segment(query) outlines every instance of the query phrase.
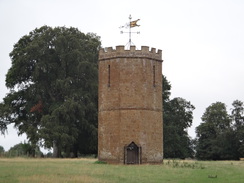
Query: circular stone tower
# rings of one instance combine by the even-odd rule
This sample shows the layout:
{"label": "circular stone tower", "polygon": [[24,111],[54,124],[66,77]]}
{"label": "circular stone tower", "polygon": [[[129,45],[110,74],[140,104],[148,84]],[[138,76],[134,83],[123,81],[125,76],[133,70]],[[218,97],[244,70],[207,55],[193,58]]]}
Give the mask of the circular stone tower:
{"label": "circular stone tower", "polygon": [[140,50],[136,50],[135,46],[131,46],[129,50],[125,50],[123,46],[116,46],[116,49],[109,48],[101,49],[99,53],[99,77],[98,128],[98,157],[100,161],[105,161],[109,163],[139,164],[144,163],[161,163],[163,159],[163,132],[162,109],[162,51],[152,48],[149,52],[149,47],[143,45]]}

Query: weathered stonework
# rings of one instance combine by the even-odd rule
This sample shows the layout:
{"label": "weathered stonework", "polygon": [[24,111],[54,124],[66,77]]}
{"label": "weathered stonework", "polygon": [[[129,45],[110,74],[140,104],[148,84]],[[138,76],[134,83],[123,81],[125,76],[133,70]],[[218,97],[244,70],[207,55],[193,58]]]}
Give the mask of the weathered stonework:
{"label": "weathered stonework", "polygon": [[152,48],[149,52],[149,47],[142,46],[141,50],[136,50],[134,46],[130,46],[130,50],[125,50],[123,46],[117,46],[115,50],[111,48],[101,49],[99,53],[99,98],[98,135],[98,156],[99,160],[111,163],[126,163],[127,156],[125,147],[134,142],[139,148],[139,163],[160,163],[163,159],[163,132],[162,109],[162,51]]}

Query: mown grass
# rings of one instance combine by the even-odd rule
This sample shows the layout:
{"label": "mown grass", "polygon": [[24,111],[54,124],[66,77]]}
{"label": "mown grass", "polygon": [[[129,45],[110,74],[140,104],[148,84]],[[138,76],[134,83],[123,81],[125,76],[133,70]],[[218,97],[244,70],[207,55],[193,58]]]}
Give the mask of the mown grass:
{"label": "mown grass", "polygon": [[197,161],[164,160],[164,165],[113,165],[96,163],[97,159],[28,159],[20,158],[6,159],[0,158],[0,183],[14,183],[18,182],[29,183],[76,183],[80,182],[89,183],[115,183],[119,182],[128,183],[140,182],[151,183],[205,183],[207,182],[212,183],[240,183],[244,182],[244,161]]}

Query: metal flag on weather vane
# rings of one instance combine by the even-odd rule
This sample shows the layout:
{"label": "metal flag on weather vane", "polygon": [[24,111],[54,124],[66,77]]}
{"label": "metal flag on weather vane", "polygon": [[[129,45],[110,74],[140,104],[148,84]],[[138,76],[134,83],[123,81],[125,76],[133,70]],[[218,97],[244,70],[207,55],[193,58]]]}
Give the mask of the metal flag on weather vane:
{"label": "metal flag on weather vane", "polygon": [[127,32],[121,31],[121,34],[125,33],[129,33],[129,42],[125,45],[129,47],[132,45],[134,45],[131,40],[131,33],[141,34],[139,33],[141,32],[131,32],[131,28],[137,27],[141,26],[136,23],[141,19],[139,19],[132,21],[131,20],[132,18],[130,14],[129,19],[129,23],[125,24],[125,25],[120,27],[121,29],[124,28],[129,28],[129,32]]}
{"label": "metal flag on weather vane", "polygon": [[140,19],[133,21],[130,22],[130,27],[132,28],[138,26],[139,27],[141,25],[137,25],[137,23]]}

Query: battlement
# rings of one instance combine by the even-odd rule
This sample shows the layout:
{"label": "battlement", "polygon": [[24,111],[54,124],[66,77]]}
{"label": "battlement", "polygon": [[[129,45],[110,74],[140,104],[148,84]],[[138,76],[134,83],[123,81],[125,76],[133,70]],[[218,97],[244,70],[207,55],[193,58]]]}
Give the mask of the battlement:
{"label": "battlement", "polygon": [[157,53],[155,48],[151,48],[151,50],[150,51],[148,46],[143,46],[142,45],[141,50],[136,50],[136,47],[131,45],[129,50],[126,50],[124,46],[116,46],[116,50],[111,47],[104,48],[100,49],[99,54],[99,61],[108,60],[106,59],[123,58],[146,58],[162,62],[162,50],[158,50]]}

